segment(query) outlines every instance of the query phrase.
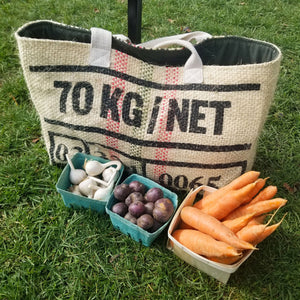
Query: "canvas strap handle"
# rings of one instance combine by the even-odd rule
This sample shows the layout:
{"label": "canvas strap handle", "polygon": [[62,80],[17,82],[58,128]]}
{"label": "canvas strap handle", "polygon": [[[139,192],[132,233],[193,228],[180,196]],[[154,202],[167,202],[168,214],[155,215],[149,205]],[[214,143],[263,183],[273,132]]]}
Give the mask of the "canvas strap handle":
{"label": "canvas strap handle", "polygon": [[[190,33],[160,38],[137,45],[142,47],[156,49],[169,47],[173,45],[178,45],[190,50],[191,54],[184,67],[184,83],[203,83],[203,64],[200,56],[191,42],[193,40],[200,42],[211,37],[209,34],[202,32],[194,32]],[[91,47],[89,60],[89,64],[95,66],[106,67],[110,67],[110,59],[112,40],[112,35],[109,31],[99,28],[91,28]],[[122,35],[117,35],[116,37],[124,41],[128,42],[128,38]]]}
{"label": "canvas strap handle", "polygon": [[101,28],[97,28],[93,27],[92,29],[91,27],[91,47],[90,51],[89,64],[93,66],[106,67],[108,68],[110,65],[110,59],[112,44],[112,33],[109,31],[105,30]]}
{"label": "canvas strap handle", "polygon": [[179,40],[181,39],[177,40],[169,40],[163,41],[157,44],[155,45],[157,46],[152,47],[153,49],[164,48],[174,45],[178,45],[188,49],[191,51],[191,54],[184,66],[184,74],[183,79],[184,83],[188,84],[189,83],[202,83],[203,81],[203,65],[202,60],[197,51],[193,45],[193,44],[185,40]]}
{"label": "canvas strap handle", "polygon": [[165,37],[154,39],[137,45],[147,48],[151,48],[155,47],[159,44],[165,42],[177,40],[182,40],[186,41],[191,42],[195,41],[195,43],[199,43],[206,39],[213,37],[209,34],[205,32],[200,31],[197,31],[193,32]]}

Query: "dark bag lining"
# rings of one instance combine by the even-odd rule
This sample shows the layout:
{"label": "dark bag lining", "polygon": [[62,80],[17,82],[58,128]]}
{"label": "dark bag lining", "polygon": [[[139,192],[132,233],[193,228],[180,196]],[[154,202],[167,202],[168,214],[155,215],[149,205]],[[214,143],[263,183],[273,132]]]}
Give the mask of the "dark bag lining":
{"label": "dark bag lining", "polygon": [[[279,56],[279,50],[271,44],[260,41],[248,39],[243,37],[231,36],[227,36],[208,39],[195,46],[202,60],[204,65],[211,65],[224,66],[235,65],[256,64],[269,62],[275,59]],[[89,30],[79,28],[70,26],[66,26],[46,21],[41,21],[29,25],[23,28],[18,34],[22,37],[40,39],[59,40],[86,43],[90,43],[91,39],[91,34]],[[149,63],[157,65],[180,66],[184,65],[191,52],[187,49],[170,50],[160,49],[155,50],[135,47],[113,37],[112,46],[114,49],[118,50]]]}

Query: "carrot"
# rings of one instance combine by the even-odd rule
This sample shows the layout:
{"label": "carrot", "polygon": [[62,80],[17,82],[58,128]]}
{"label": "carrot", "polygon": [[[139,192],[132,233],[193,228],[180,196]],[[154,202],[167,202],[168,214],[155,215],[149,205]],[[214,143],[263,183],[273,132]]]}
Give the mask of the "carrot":
{"label": "carrot", "polygon": [[263,240],[278,228],[278,227],[282,222],[285,216],[282,219],[279,223],[269,226],[268,226],[272,220],[279,208],[275,212],[270,219],[267,224],[249,225],[248,225],[243,228],[236,234],[239,238],[252,244],[255,245],[262,241]]}
{"label": "carrot", "polygon": [[[201,208],[202,211],[218,219],[219,220],[223,219],[225,217],[241,205],[256,186],[255,182],[247,185],[240,189],[236,190],[231,190],[227,192],[224,196],[218,199],[213,203],[204,207]],[[193,206],[197,207],[196,205]]]}
{"label": "carrot", "polygon": [[252,191],[245,197],[242,203],[243,204],[250,203],[248,202],[252,201],[253,197],[257,195],[259,192],[264,186],[268,178],[266,178],[264,179],[260,178],[255,181],[256,184]]}
{"label": "carrot", "polygon": [[[270,235],[278,228],[281,223],[282,223],[283,219],[281,221],[273,225],[267,226],[263,232],[262,233],[262,234],[257,237],[258,238],[253,241],[253,245],[254,243],[255,245],[260,243]],[[255,226],[254,224],[253,226]]]}
{"label": "carrot", "polygon": [[200,209],[214,202],[221,197],[222,197],[230,190],[235,190],[240,189],[245,186],[257,180],[260,174],[259,172],[255,171],[248,171],[235,179],[230,183],[207,195],[195,204]]}
{"label": "carrot", "polygon": [[179,224],[178,229],[196,229],[191,226],[187,224],[181,220]]}
{"label": "carrot", "polygon": [[[263,224],[265,219],[267,216],[267,214],[264,214],[257,216],[253,218],[249,221],[247,225],[258,225]],[[235,220],[234,218],[233,220]]]}
{"label": "carrot", "polygon": [[237,232],[247,225],[253,218],[254,214],[246,214],[248,215],[244,215],[235,219],[230,220],[226,220],[222,222],[222,223],[232,231],[235,233]]}
{"label": "carrot", "polygon": [[223,258],[217,257],[207,257],[208,259],[213,261],[219,263],[230,265],[236,262],[240,259],[241,259],[242,255],[237,255],[239,256],[225,257],[221,257]]}
{"label": "carrot", "polygon": [[233,247],[221,241],[216,240],[210,236],[197,230],[189,229],[177,229],[171,234],[175,239],[184,246],[195,253],[206,256],[221,257],[227,257],[238,256],[239,252]]}
{"label": "carrot", "polygon": [[248,225],[247,225],[244,227],[239,231],[236,234],[239,238],[250,243],[254,244],[254,243],[263,233],[268,225],[271,221],[274,216],[278,210],[277,208],[277,211],[273,214],[271,219],[269,220],[267,224]]}
{"label": "carrot", "polygon": [[252,199],[250,203],[253,204],[260,201],[265,200],[269,200],[273,198],[276,195],[277,191],[277,187],[271,185],[262,190],[256,197]]}
{"label": "carrot", "polygon": [[258,237],[262,235],[267,226],[265,224],[262,224],[258,225],[248,225],[244,227],[239,231],[236,234],[238,237],[239,238],[249,243],[255,244],[254,243],[254,241],[258,239]]}
{"label": "carrot", "polygon": [[254,216],[257,216],[266,213],[283,206],[286,204],[287,200],[282,198],[276,198],[268,200],[260,201],[256,203],[252,204],[247,204],[239,207],[225,217],[223,221],[233,219],[241,216],[246,214],[250,214],[254,213]]}
{"label": "carrot", "polygon": [[260,172],[254,171],[249,171],[245,173],[233,180],[231,183],[227,184],[227,188],[230,189],[239,189],[255,181],[259,178]]}
{"label": "carrot", "polygon": [[253,244],[257,245],[257,244],[261,243],[261,242],[275,231],[283,221],[287,213],[286,213],[279,222],[273,225],[267,226],[263,233],[254,241],[253,240]]}
{"label": "carrot", "polygon": [[216,239],[224,242],[238,249],[254,249],[253,245],[244,242],[237,238],[237,236],[228,228],[215,218],[209,215],[194,207],[190,206],[186,206],[182,209],[180,214],[182,221],[203,233],[207,234]]}

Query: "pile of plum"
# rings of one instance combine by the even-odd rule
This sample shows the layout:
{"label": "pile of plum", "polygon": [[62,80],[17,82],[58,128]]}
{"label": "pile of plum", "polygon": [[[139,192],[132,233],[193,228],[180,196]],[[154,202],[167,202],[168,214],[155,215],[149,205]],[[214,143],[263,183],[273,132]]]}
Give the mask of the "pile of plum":
{"label": "pile of plum", "polygon": [[144,184],[136,180],[129,183],[130,184],[123,183],[116,186],[113,193],[115,198],[118,202],[112,206],[112,211],[136,225],[152,233],[158,229],[170,219],[174,211],[174,207],[172,201],[168,198],[164,197],[163,191],[158,187],[153,187],[149,189]]}

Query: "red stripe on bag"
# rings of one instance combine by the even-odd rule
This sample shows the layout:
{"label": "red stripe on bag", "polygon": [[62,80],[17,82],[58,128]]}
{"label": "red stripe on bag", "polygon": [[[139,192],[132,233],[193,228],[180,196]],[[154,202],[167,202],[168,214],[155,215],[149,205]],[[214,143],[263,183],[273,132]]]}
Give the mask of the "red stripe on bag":
{"label": "red stripe on bag", "polygon": [[[176,97],[176,91],[172,90],[164,91],[163,96],[162,102],[160,108],[160,117],[158,121],[159,128],[158,137],[158,141],[165,142],[170,142],[172,135],[171,131],[167,132],[166,130],[167,116],[168,112],[169,100]],[[178,84],[179,72],[178,67],[166,67],[165,80],[165,84]],[[168,156],[169,148],[157,148],[155,151],[155,160],[166,161],[168,160]],[[160,175],[166,173],[167,166],[161,165],[155,165],[154,170],[154,176],[157,180]]]}
{"label": "red stripe on bag", "polygon": [[[119,51],[115,51],[115,59],[113,67],[114,70],[124,73],[126,73],[127,69],[128,61],[128,55]],[[111,119],[111,112],[109,110],[106,126],[107,131],[118,132],[120,131],[120,123],[115,121]],[[126,81],[116,77],[114,77],[111,84],[111,92],[112,94],[115,89],[116,88],[120,88],[123,90],[125,89],[125,85]],[[118,139],[108,136],[106,136],[106,145],[115,149],[119,149]],[[118,101],[118,110],[119,116],[121,116],[122,102],[123,102],[124,94],[122,93]],[[113,150],[109,150],[109,156],[118,158],[119,154]]]}

